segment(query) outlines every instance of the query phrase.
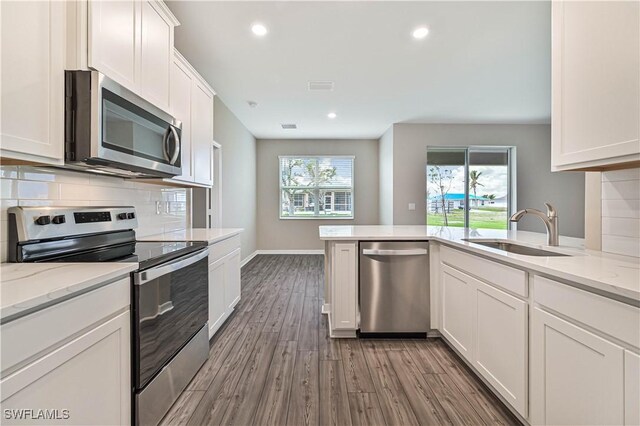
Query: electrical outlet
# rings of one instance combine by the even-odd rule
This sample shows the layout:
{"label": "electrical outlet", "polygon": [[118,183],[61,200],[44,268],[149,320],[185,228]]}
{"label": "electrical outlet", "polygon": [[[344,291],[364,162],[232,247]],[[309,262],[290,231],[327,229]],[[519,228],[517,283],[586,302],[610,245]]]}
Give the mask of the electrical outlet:
{"label": "electrical outlet", "polygon": [[415,203],[409,203],[408,206],[408,210],[410,211],[414,211],[416,210],[416,206]]}
{"label": "electrical outlet", "polygon": [[160,215],[162,212],[162,202],[160,201],[156,201],[156,215]]}

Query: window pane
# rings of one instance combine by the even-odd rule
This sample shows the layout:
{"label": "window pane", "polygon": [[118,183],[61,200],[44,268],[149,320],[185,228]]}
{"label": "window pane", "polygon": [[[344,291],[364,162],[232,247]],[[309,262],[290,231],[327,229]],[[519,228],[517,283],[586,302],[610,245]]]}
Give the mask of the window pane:
{"label": "window pane", "polygon": [[508,155],[507,151],[481,152],[469,150],[469,196],[470,200],[469,219],[469,228],[507,229],[508,225],[507,217],[509,184]]}
{"label": "window pane", "polygon": [[281,208],[280,217],[302,217],[333,218],[338,217],[353,218],[352,204],[353,184],[353,158],[349,157],[280,157],[280,168]]}
{"label": "window pane", "polygon": [[446,226],[465,227],[464,207],[465,203],[465,169],[464,162],[465,150],[439,150],[428,150],[427,157],[427,224],[435,226]]}

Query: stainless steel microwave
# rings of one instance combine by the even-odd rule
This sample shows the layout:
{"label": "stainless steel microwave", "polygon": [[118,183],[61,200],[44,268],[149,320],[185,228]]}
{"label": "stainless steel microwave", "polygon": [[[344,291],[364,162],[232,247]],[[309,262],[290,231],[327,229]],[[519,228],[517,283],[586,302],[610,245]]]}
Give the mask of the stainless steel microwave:
{"label": "stainless steel microwave", "polygon": [[100,73],[95,71],[65,71],[65,167],[73,168],[91,172],[129,177],[144,178],[170,177],[181,174],[181,123],[169,114]]}

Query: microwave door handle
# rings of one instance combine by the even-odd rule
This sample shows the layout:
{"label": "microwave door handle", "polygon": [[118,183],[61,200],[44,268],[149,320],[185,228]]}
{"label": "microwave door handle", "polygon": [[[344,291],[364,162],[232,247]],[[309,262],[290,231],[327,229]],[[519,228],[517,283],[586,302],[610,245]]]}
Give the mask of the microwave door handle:
{"label": "microwave door handle", "polygon": [[[180,154],[180,138],[176,130],[173,126],[170,126],[170,130],[173,135],[175,144],[175,149],[173,154],[169,162],[172,165],[174,165],[178,159]],[[167,138],[167,142],[168,140],[170,138]]]}
{"label": "microwave door handle", "polygon": [[134,285],[143,285],[160,277],[167,274],[189,266],[203,259],[208,256],[208,249],[205,249],[197,253],[186,258],[187,259],[181,258],[177,260],[145,271],[139,272],[134,274]]}
{"label": "microwave door handle", "polygon": [[162,145],[164,159],[169,162],[170,160],[169,153],[168,149],[169,137],[171,131],[171,127],[169,127],[164,133],[162,142],[163,146]]}

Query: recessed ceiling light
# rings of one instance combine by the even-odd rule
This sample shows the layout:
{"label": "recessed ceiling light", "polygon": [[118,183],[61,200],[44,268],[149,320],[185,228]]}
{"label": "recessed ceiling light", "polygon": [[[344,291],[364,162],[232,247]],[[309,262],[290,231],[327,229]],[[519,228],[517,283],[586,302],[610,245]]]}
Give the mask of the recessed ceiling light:
{"label": "recessed ceiling light", "polygon": [[412,34],[414,38],[418,39],[422,39],[426,37],[427,36],[429,32],[428,28],[423,26],[415,29]]}
{"label": "recessed ceiling light", "polygon": [[266,27],[264,25],[257,23],[251,27],[252,32],[256,35],[258,36],[262,36],[266,35],[268,31]]}
{"label": "recessed ceiling light", "polygon": [[338,116],[337,115],[335,112],[331,112],[327,114],[327,117],[330,119],[334,119]]}

